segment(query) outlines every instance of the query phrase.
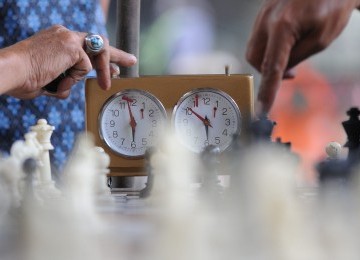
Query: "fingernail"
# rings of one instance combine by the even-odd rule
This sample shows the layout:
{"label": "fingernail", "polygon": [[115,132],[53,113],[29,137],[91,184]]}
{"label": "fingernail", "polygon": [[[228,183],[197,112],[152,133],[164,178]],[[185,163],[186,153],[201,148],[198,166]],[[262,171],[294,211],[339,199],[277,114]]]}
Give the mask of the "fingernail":
{"label": "fingernail", "polygon": [[129,59],[135,64],[137,61],[137,59],[135,55],[131,54],[129,54]]}
{"label": "fingernail", "polygon": [[290,69],[286,71],[285,72],[283,76],[284,79],[291,79],[295,78],[296,74],[296,70],[293,68],[294,69]]}

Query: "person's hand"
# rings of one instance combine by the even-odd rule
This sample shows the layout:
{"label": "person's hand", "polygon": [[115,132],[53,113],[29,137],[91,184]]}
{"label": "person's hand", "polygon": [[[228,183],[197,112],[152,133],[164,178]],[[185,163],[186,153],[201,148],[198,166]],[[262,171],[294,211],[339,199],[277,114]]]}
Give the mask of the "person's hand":
{"label": "person's hand", "polygon": [[259,113],[265,113],[269,112],[281,83],[282,78],[290,78],[294,76],[291,69],[299,63],[315,53],[319,52],[325,48],[339,35],[346,25],[353,10],[359,7],[359,0],[265,0],[255,22],[252,34],[247,47],[247,58],[250,64],[254,66],[262,75],[258,96],[258,100],[261,107]]}
{"label": "person's hand", "polygon": [[27,39],[5,49],[18,57],[17,58],[21,63],[17,69],[18,72],[17,83],[7,94],[24,99],[32,98],[45,93],[41,88],[56,78],[62,73],[66,71],[66,77],[60,81],[55,96],[59,98],[66,98],[70,93],[71,88],[74,84],[83,79],[92,68],[96,68],[98,82],[101,88],[106,90],[110,88],[111,80],[110,62],[124,66],[133,66],[136,62],[136,57],[125,52],[109,46],[108,40],[103,37],[104,41],[104,48],[102,52],[93,56],[87,54],[84,49],[84,41],[86,33],[71,31],[60,25],[57,25],[42,31]]}

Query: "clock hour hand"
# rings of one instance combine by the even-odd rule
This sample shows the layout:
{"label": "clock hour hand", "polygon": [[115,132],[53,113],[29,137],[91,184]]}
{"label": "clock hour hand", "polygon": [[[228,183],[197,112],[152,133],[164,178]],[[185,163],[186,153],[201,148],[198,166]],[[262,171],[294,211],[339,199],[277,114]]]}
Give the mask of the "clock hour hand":
{"label": "clock hour hand", "polygon": [[136,122],[131,110],[130,103],[134,102],[133,101],[133,100],[126,96],[123,96],[122,99],[126,101],[128,106],[129,116],[130,116],[130,120],[129,124],[132,130],[132,140],[134,143],[135,139],[135,131],[137,123]]}
{"label": "clock hour hand", "polygon": [[205,122],[209,122],[208,123],[204,123],[205,125],[206,136],[206,140],[209,140],[208,136],[209,132],[208,134],[209,127],[210,125],[211,127],[210,122],[207,117],[206,115],[205,117]]}

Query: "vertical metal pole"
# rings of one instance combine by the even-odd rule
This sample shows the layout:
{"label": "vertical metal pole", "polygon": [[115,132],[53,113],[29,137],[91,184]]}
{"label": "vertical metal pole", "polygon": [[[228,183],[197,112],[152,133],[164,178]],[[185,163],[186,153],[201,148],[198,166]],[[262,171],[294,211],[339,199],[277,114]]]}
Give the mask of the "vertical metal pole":
{"label": "vertical metal pole", "polygon": [[[140,28],[140,0],[117,0],[116,37],[116,46],[117,48],[132,54],[136,56],[139,61],[139,50]],[[114,188],[133,188],[134,184],[134,177],[111,177],[112,182],[111,187]],[[120,77],[139,77],[139,62],[138,63],[131,67],[120,67]]]}
{"label": "vertical metal pole", "polygon": [[[139,59],[139,49],[140,27],[140,4],[141,0],[117,0],[117,18],[116,27],[117,29],[116,47],[134,55]],[[120,67],[120,77],[139,77],[139,67],[138,63],[133,66],[128,68],[124,67]]]}

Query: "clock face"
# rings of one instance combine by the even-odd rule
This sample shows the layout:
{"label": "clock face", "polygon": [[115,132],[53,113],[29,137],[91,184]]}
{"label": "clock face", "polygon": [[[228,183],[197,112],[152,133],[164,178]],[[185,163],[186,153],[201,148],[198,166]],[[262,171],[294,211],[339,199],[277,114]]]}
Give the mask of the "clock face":
{"label": "clock face", "polygon": [[111,150],[117,154],[129,158],[142,158],[148,148],[155,145],[160,133],[163,129],[165,125],[166,116],[166,112],[160,101],[153,95],[145,91],[134,89],[130,89],[119,92],[108,99],[104,104],[100,112],[98,120],[100,137]]}
{"label": "clock face", "polygon": [[175,131],[181,143],[194,152],[201,152],[207,146],[211,144],[219,147],[221,152],[227,149],[232,142],[233,134],[240,134],[241,122],[241,113],[236,103],[229,95],[222,91],[216,89],[206,88],[200,88],[189,92],[182,97],[178,102],[173,112],[173,116],[172,120]]}

